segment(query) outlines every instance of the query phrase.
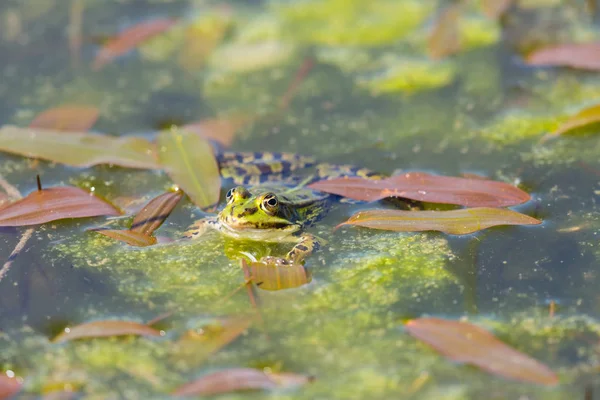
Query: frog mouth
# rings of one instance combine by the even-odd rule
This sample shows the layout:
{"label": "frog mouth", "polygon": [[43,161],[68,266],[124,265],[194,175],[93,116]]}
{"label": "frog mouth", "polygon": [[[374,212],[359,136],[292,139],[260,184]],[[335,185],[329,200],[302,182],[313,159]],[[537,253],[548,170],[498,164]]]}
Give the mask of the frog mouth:
{"label": "frog mouth", "polygon": [[262,223],[260,228],[256,228],[256,224],[247,224],[241,223],[235,224],[231,224],[226,221],[221,221],[220,228],[221,232],[228,236],[239,239],[243,239],[259,241],[277,242],[282,240],[296,232],[301,228],[298,224],[287,222]]}

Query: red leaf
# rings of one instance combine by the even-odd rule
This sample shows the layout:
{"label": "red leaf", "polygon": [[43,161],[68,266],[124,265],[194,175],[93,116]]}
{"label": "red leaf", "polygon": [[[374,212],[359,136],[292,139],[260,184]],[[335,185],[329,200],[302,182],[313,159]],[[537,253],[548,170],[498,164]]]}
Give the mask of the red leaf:
{"label": "red leaf", "polygon": [[121,214],[118,210],[108,203],[79,188],[73,187],[55,187],[47,189],[40,190],[31,193],[26,197],[0,209],[0,226],[21,226],[42,224],[51,221],[69,218],[79,218],[108,215],[112,216]]}
{"label": "red leaf", "polygon": [[537,66],[561,66],[587,70],[592,70],[596,71],[600,70],[600,42],[592,43],[579,43],[565,44],[547,47],[530,53],[526,58],[527,64]]}
{"label": "red leaf", "polygon": [[135,232],[130,230],[108,230],[103,229],[94,231],[110,238],[124,242],[132,246],[145,247],[153,245],[157,243],[157,239],[156,237],[139,232]]}
{"label": "red leaf", "polygon": [[487,331],[470,323],[433,318],[420,318],[407,322],[405,327],[409,334],[431,346],[439,352],[453,361],[472,364],[490,373],[511,379],[546,385],[555,385],[559,382],[557,375],[545,365],[505,344]]}
{"label": "red leaf", "polygon": [[144,324],[130,321],[112,320],[103,320],[86,323],[70,328],[65,329],[65,331],[54,338],[51,342],[58,343],[77,339],[102,337],[131,335],[140,336],[161,336],[161,332]]}
{"label": "red leaf", "polygon": [[243,368],[232,368],[226,370],[220,371],[203,376],[198,379],[180,387],[172,393],[176,396],[197,396],[201,395],[205,396],[233,392],[235,391],[248,390],[273,389],[279,387],[286,387],[300,385],[310,382],[310,378],[301,375],[288,373],[282,374],[267,374],[257,369]]}
{"label": "red leaf", "polygon": [[193,132],[206,139],[213,140],[218,142],[227,147],[231,146],[237,131],[252,121],[252,118],[244,116],[232,116],[232,117],[220,119],[209,119],[184,125],[181,130]]}
{"label": "red leaf", "polygon": [[130,231],[146,235],[151,235],[154,231],[160,227],[179,202],[183,196],[183,192],[180,190],[172,192],[167,192],[151,200],[135,217],[130,228]]}
{"label": "red leaf", "polygon": [[427,231],[434,230],[457,235],[468,234],[494,226],[503,225],[533,225],[538,224],[542,222],[529,216],[508,209],[496,208],[485,208],[481,207],[447,211],[409,211],[385,209],[377,209],[361,211],[355,214],[348,220],[337,226],[354,225],[375,229],[403,232]]}
{"label": "red leaf", "polygon": [[49,109],[37,115],[28,127],[33,128],[38,128],[51,130],[81,132],[89,130],[97,120],[99,115],[99,111],[96,107],[72,105],[67,105]]}
{"label": "red leaf", "polygon": [[395,196],[424,202],[454,204],[470,207],[502,207],[511,206],[523,203],[530,199],[529,194],[511,185],[501,182],[490,180],[440,176],[417,172],[412,172],[380,180],[374,180],[352,177],[319,181],[309,185],[310,188],[362,201],[376,201],[388,197]]}
{"label": "red leaf", "polygon": [[92,66],[93,70],[98,70],[115,58],[124,54],[131,50],[144,41],[167,30],[177,23],[176,19],[159,18],[139,23],[119,33],[115,38],[108,41],[100,50],[97,54]]}
{"label": "red leaf", "polygon": [[15,378],[10,378],[4,374],[0,373],[0,400],[9,399],[20,391],[22,384]]}

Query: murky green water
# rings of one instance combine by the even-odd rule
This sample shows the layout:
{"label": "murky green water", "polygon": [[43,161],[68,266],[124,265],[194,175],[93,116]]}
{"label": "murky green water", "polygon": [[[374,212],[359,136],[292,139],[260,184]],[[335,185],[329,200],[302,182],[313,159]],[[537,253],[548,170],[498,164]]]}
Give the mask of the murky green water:
{"label": "murky green water", "polygon": [[[313,282],[300,288],[275,292],[259,290],[263,323],[255,323],[245,334],[205,360],[182,354],[175,341],[182,333],[216,317],[255,314],[245,290],[229,295],[245,281],[238,263],[226,257],[228,245],[215,233],[189,243],[169,243],[147,248],[131,248],[85,231],[104,222],[103,218],[53,223],[39,227],[0,285],[0,371],[13,371],[25,379],[23,399],[69,386],[78,389],[74,398],[165,398],[176,387],[207,372],[229,367],[261,367],[316,376],[314,384],[292,390],[224,395],[228,399],[272,398],[283,399],[548,399],[583,398],[584,389],[597,383],[600,304],[598,300],[600,149],[598,126],[542,144],[538,140],[576,110],[600,102],[599,74],[524,66],[518,52],[546,42],[598,40],[600,34],[583,1],[524,1],[504,18],[504,34],[498,22],[484,17],[476,3],[466,7],[461,19],[464,47],[457,55],[435,63],[426,54],[428,22],[443,2],[410,0],[206,1],[4,0],[0,6],[0,116],[2,123],[26,126],[37,113],[57,105],[77,103],[98,106],[101,116],[93,130],[116,135],[154,131],[172,122],[184,123],[234,114],[259,115],[255,123],[241,130],[231,148],[242,151],[286,151],[317,156],[321,161],[350,163],[389,173],[398,170],[421,170],[447,175],[473,172],[518,185],[532,194],[534,200],[514,209],[544,220],[542,226],[494,228],[461,238],[438,233],[408,234],[350,228],[331,230],[361,206],[340,205],[312,230],[330,243],[307,261]],[[426,315],[465,318],[492,330],[503,341],[547,364],[560,375],[561,385],[552,389],[507,381],[472,368],[451,363],[403,332],[403,321]],[[34,190],[36,173],[46,186],[68,184],[89,188],[111,200],[157,195],[171,184],[166,174],[104,166],[77,169],[0,153],[0,173],[24,194]],[[67,325],[108,318],[146,321],[166,312],[173,312],[165,338],[99,339],[54,345],[48,340]],[[96,71],[89,68],[102,39],[137,22],[164,16],[182,17],[177,27]],[[174,238],[203,213],[184,201],[157,234]],[[306,57],[315,57],[314,66],[283,113],[272,115]],[[83,3],[82,44],[76,56],[69,53],[70,12]],[[197,42],[224,28],[223,38],[205,58],[192,55]],[[19,239],[21,229],[0,231],[0,261],[4,262]],[[207,36],[184,38],[191,25]],[[558,304],[554,317],[549,316],[549,303]]]}

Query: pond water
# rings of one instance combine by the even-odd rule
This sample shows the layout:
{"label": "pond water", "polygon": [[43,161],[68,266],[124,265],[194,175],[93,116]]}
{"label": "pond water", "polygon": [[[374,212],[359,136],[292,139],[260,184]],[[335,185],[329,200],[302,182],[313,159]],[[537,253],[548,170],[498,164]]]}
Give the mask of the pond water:
{"label": "pond water", "polygon": [[[144,248],[133,248],[87,231],[106,222],[106,217],[59,221],[36,227],[31,239],[0,281],[0,370],[24,378],[20,399],[61,394],[68,398],[169,398],[174,389],[199,376],[225,368],[246,367],[310,375],[317,379],[302,387],[222,395],[228,399],[548,399],[583,398],[593,392],[598,381],[600,331],[599,264],[600,128],[597,124],[543,143],[539,140],[575,112],[600,102],[599,73],[527,66],[520,55],[549,43],[599,40],[598,24],[587,1],[522,0],[499,19],[485,16],[483,0],[463,5],[457,20],[462,45],[456,53],[437,61],[428,56],[428,37],[435,16],[451,2],[409,0],[212,1],[208,0],[2,0],[0,7],[0,117],[3,125],[27,126],[40,111],[66,104],[97,106],[100,116],[92,131],[113,135],[141,135],[150,139],[163,127],[237,115],[252,116],[252,121],[238,130],[230,150],[291,152],[313,156],[320,161],[351,164],[390,174],[396,171],[421,171],[450,176],[474,173],[518,186],[532,195],[532,200],[512,209],[543,220],[542,225],[497,227],[468,235],[386,232],[354,227],[332,230],[356,211],[373,205],[339,203],[309,231],[328,241],[326,246],[305,261],[313,279],[305,286],[280,291],[254,290],[260,306],[253,306],[243,285],[245,276],[235,256],[241,246],[212,232],[195,241],[174,241]],[[449,361],[405,332],[406,320],[426,316],[468,320],[493,332],[500,340],[548,365],[561,377],[559,386],[550,387],[512,381]],[[0,174],[24,195],[36,189],[36,174],[46,187],[67,184],[91,190],[123,208],[139,206],[173,185],[166,173],[104,165],[81,169],[0,152]],[[106,338],[52,344],[50,339],[70,325],[105,319],[147,321],[168,312],[163,338]],[[117,33],[146,20],[177,17],[176,25],[98,68],[91,67],[101,46]],[[208,352],[212,340],[181,342],[182,336],[225,318],[255,317],[259,315],[243,335]],[[190,223],[206,214],[184,198],[156,235],[176,240]],[[26,228],[1,228],[0,261],[6,261]],[[290,250],[253,245],[253,253]],[[280,107],[282,99],[293,86],[288,107]]]}

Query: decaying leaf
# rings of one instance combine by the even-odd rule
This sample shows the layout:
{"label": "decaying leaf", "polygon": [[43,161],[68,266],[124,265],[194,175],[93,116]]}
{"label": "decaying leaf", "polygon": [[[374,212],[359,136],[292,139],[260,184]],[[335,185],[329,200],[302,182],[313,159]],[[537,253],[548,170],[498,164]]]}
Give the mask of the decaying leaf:
{"label": "decaying leaf", "polygon": [[568,119],[553,132],[543,137],[543,141],[570,131],[590,125],[600,123],[600,104],[592,106],[582,110]]}
{"label": "decaying leaf", "polygon": [[227,118],[209,119],[187,124],[181,127],[181,130],[192,132],[194,132],[203,138],[216,141],[226,147],[231,146],[235,137],[236,132],[252,121],[252,118],[240,115],[238,116],[232,116]]}
{"label": "decaying leaf", "polygon": [[535,66],[561,66],[587,70],[600,71],[600,42],[593,43],[578,43],[564,44],[543,48],[530,53],[526,58],[527,64]]}
{"label": "decaying leaf", "polygon": [[302,264],[289,264],[283,265],[276,263],[258,262],[254,262],[249,265],[252,280],[260,289],[273,291],[293,288],[301,286],[310,282],[311,278],[310,274]]}
{"label": "decaying leaf", "polygon": [[308,186],[313,189],[342,196],[361,201],[376,201],[388,197],[395,196],[419,201],[435,203],[454,204],[470,207],[505,207],[524,203],[530,199],[529,194],[507,183],[483,179],[472,179],[456,177],[448,177],[419,172],[411,172],[379,180],[366,179],[353,177],[325,180],[314,183]]}
{"label": "decaying leaf", "polygon": [[94,125],[98,118],[99,114],[99,110],[95,107],[90,106],[68,105],[49,109],[37,115],[28,127],[33,128],[72,132],[83,132],[87,131]]}
{"label": "decaying leaf", "polygon": [[213,153],[210,143],[194,133],[173,129],[169,131],[161,132],[158,137],[159,155],[160,162],[173,181],[183,190],[198,207],[203,208],[211,206],[217,203],[219,199],[221,182],[219,168]]}
{"label": "decaying leaf", "polygon": [[428,38],[428,51],[431,58],[435,60],[441,59],[458,52],[461,48],[461,42],[458,24],[462,7],[460,3],[453,3],[445,8],[435,22],[432,30]]}
{"label": "decaying leaf", "polygon": [[17,378],[11,378],[7,376],[3,373],[0,373],[0,400],[10,399],[15,395],[21,390],[22,384]]}
{"label": "decaying leaf", "polygon": [[177,23],[177,19],[161,18],[150,20],[139,23],[123,31],[103,45],[96,56],[92,66],[93,70],[98,70],[116,58],[130,51],[143,42],[167,30]]}
{"label": "decaying leaf", "polygon": [[161,336],[161,332],[144,324],[130,321],[116,320],[102,320],[85,323],[69,328],[55,337],[51,342],[58,343],[78,339],[117,336],[124,336],[128,335],[141,336]]}
{"label": "decaying leaf", "polygon": [[0,210],[0,226],[21,226],[42,224],[51,221],[70,218],[80,218],[98,216],[113,216],[121,214],[118,210],[108,203],[82,189],[74,187],[54,187],[33,192],[24,198],[10,204]]}
{"label": "decaying leaf", "polygon": [[183,192],[179,190],[175,191],[169,191],[153,199],[134,217],[130,230],[139,233],[146,235],[150,235],[163,224],[166,219],[179,202],[183,196]]}
{"label": "decaying leaf", "polygon": [[481,5],[483,12],[490,18],[495,19],[499,19],[511,7],[515,0],[482,0]]}
{"label": "decaying leaf", "polygon": [[77,167],[87,167],[99,164],[113,164],[125,167],[152,169],[160,168],[157,164],[153,146],[150,142],[142,138],[134,137],[113,137],[104,135],[75,132],[67,134],[59,131],[42,129],[21,128],[14,126],[3,126],[0,130],[0,151],[3,151],[28,157],[39,158]]}
{"label": "decaying leaf", "polygon": [[118,230],[100,229],[94,231],[98,233],[116,240],[124,242],[132,246],[141,247],[145,247],[153,245],[157,243],[157,238],[153,236],[142,233],[129,230]]}
{"label": "decaying leaf", "polygon": [[457,235],[473,233],[493,226],[504,225],[536,225],[542,222],[534,218],[508,209],[480,207],[447,211],[410,211],[383,209],[377,209],[361,211],[355,214],[345,222],[337,226],[350,225],[356,225],[374,229],[404,232],[429,231],[438,231]]}
{"label": "decaying leaf", "polygon": [[286,373],[287,374],[266,373],[260,370],[248,368],[232,368],[225,370],[216,372],[203,376],[196,380],[182,386],[175,390],[173,394],[177,396],[206,396],[245,390],[266,390],[281,387],[298,386],[310,382],[310,378],[301,375]]}
{"label": "decaying leaf", "polygon": [[435,318],[419,318],[407,322],[405,327],[409,334],[431,346],[445,356],[456,362],[472,364],[490,373],[511,379],[545,385],[556,385],[558,381],[558,376],[545,365],[505,344],[487,331],[475,325],[469,323]]}

